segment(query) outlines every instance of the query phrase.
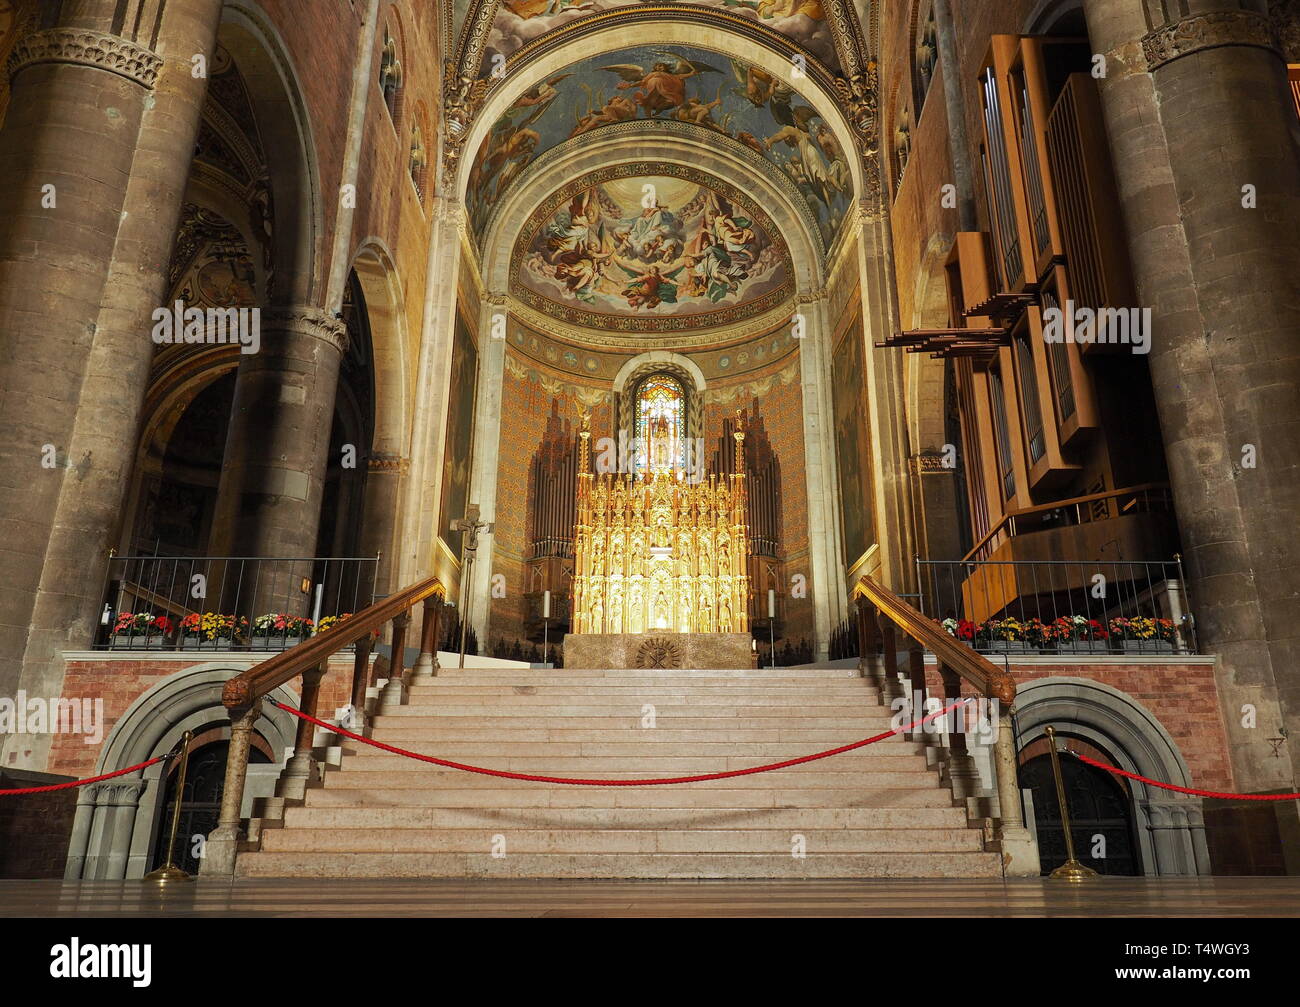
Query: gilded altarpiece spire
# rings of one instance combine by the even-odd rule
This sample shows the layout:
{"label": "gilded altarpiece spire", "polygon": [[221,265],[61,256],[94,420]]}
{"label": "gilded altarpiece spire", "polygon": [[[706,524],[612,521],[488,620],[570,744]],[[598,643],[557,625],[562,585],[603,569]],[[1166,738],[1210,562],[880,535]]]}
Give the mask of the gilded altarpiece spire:
{"label": "gilded altarpiece spire", "polygon": [[747,511],[743,426],[735,427],[737,472],[694,477],[683,446],[658,444],[652,432],[645,453],[624,473],[592,473],[589,418],[582,418],[574,545],[573,634],[697,633],[744,633],[749,631],[748,602],[749,597]]}

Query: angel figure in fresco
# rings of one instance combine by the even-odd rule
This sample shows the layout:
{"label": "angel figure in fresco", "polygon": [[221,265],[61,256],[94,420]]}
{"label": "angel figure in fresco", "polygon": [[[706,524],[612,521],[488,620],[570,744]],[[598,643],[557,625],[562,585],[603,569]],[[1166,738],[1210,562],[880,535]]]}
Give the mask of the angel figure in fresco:
{"label": "angel figure in fresco", "polygon": [[567,211],[560,213],[544,233],[545,260],[553,276],[564,284],[568,292],[589,303],[593,301],[597,286],[609,268],[614,256],[614,243],[602,225],[602,217],[595,190],[589,189],[577,194],[569,204]]}
{"label": "angel figure in fresco", "polygon": [[481,205],[490,206],[524,169],[531,160],[540,142],[540,133],[530,128],[547,111],[559,94],[556,85],[571,74],[561,74],[539,84],[519,97],[504,114],[489,137],[483,153],[470,170],[469,191],[479,194]]}
{"label": "angel figure in fresco", "polygon": [[[837,194],[843,191],[846,167],[840,163],[832,164],[823,153],[811,131],[810,123],[821,116],[811,106],[800,106],[790,110],[791,120],[764,141],[769,151],[776,145],[785,145],[793,150],[787,166],[798,185],[823,203],[830,210]],[[773,104],[774,114],[777,107]]]}
{"label": "angel figure in fresco", "polygon": [[595,4],[587,2],[580,3],[575,0],[504,0],[504,6],[521,19],[527,20],[537,17],[549,17],[563,12],[590,9],[594,8]]}
{"label": "angel figure in fresco", "polygon": [[614,256],[612,245],[606,240],[598,240],[556,257],[553,267],[554,277],[565,284],[567,291],[586,303],[594,303],[598,285],[605,275]]}
{"label": "angel figure in fresco", "polygon": [[734,78],[742,87],[733,88],[734,93],[744,98],[757,108],[765,107],[774,97],[787,105],[794,92],[791,88],[769,73],[736,59],[732,58],[730,62]]}
{"label": "angel figure in fresco", "polygon": [[705,63],[692,61],[668,52],[658,51],[664,59],[656,62],[648,72],[638,64],[616,64],[599,68],[618,74],[623,80],[616,86],[620,90],[637,89],[632,96],[633,103],[643,109],[647,117],[657,117],[663,112],[680,108],[686,104],[686,80],[705,73],[720,73],[717,69]]}
{"label": "angel figure in fresco", "polygon": [[593,98],[592,89],[585,84],[581,84],[582,89],[588,94],[588,112],[578,115],[573,131],[569,134],[571,138],[575,137],[598,127],[619,122],[628,121],[637,118],[637,108],[632,100],[622,95],[614,95],[607,101],[603,101],[603,92]]}
{"label": "angel figure in fresco", "polygon": [[672,282],[685,268],[684,264],[668,274],[661,273],[657,265],[652,265],[644,273],[629,269],[620,262],[619,267],[632,279],[621,292],[630,307],[637,308],[644,307],[654,309],[662,303],[673,304],[677,303],[677,285]]}
{"label": "angel figure in fresco", "polygon": [[687,122],[716,129],[720,128],[719,124],[713,120],[712,115],[713,111],[722,105],[722,94],[726,83],[720,85],[714,101],[706,103],[693,96],[688,97],[684,103],[673,111],[672,117],[678,121]]}
{"label": "angel figure in fresco", "polygon": [[706,296],[715,304],[738,290],[741,282],[748,278],[757,256],[757,238],[749,218],[737,215],[730,202],[711,192],[706,192],[702,224],[684,251],[691,274],[683,285],[684,292],[692,296]]}
{"label": "angel figure in fresco", "polygon": [[[762,19],[783,19],[802,14],[815,21],[823,21],[825,16],[821,0],[760,0],[752,5]],[[748,2],[742,6],[751,6]]]}
{"label": "angel figure in fresco", "polygon": [[554,262],[560,254],[585,247],[590,241],[594,230],[600,223],[601,213],[595,189],[590,187],[576,194],[568,205],[567,211],[556,216],[556,222],[547,227],[545,233],[545,245],[550,261]]}

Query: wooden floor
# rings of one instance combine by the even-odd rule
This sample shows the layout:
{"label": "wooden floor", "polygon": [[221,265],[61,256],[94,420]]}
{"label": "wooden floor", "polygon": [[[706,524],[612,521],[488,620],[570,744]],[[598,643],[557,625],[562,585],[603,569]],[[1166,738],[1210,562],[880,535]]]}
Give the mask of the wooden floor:
{"label": "wooden floor", "polygon": [[140,882],[0,881],[0,917],[123,916],[150,917],[753,917],[1300,917],[1300,877],[1179,880],[1110,879],[1082,887],[1068,887],[1042,880],[994,881],[977,880],[701,881],[536,881],[237,879],[230,881],[201,880],[163,894]]}

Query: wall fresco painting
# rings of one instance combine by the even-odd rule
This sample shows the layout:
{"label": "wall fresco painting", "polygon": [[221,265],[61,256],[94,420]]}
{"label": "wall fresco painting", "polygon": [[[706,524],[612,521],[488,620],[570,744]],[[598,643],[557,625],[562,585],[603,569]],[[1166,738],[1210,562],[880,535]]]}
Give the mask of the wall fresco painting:
{"label": "wall fresco painting", "polygon": [[526,92],[499,118],[477,152],[471,169],[467,197],[471,226],[480,237],[495,205],[538,156],[565,141],[623,122],[682,122],[716,131],[760,154],[785,173],[799,190],[817,221],[824,242],[831,242],[851,203],[851,181],[848,162],[828,123],[794,89],[744,61],[693,47],[641,46],[613,52],[572,65]]}

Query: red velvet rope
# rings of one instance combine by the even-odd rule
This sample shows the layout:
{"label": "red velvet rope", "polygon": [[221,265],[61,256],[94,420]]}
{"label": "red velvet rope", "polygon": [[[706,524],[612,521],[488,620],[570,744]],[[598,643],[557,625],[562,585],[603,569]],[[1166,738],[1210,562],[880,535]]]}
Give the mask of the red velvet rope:
{"label": "red velvet rope", "polygon": [[933,718],[940,717],[973,700],[969,698],[958,700],[945,709],[930,714],[908,725],[837,748],[781,762],[738,770],[683,777],[644,779],[578,779],[516,773],[463,764],[415,753],[364,737],[319,719],[267,697],[274,706],[329,731],[391,753],[449,768],[483,775],[534,782],[589,786],[651,786],[690,783],[732,778],[771,771],[807,763],[858,749],[920,726]]}
{"label": "red velvet rope", "polygon": [[56,791],[78,787],[124,775],[153,765],[170,757],[170,753],[133,766],[91,778],[37,787],[0,790],[0,797],[35,794]]}
{"label": "red velvet rope", "polygon": [[1247,794],[1218,792],[1184,787],[1158,781],[1108,765],[1078,753],[1069,752],[1081,761],[1114,774],[1145,783],[1163,789],[1189,795],[1223,799],[1269,801],[1300,800],[1300,793],[1276,794]]}

